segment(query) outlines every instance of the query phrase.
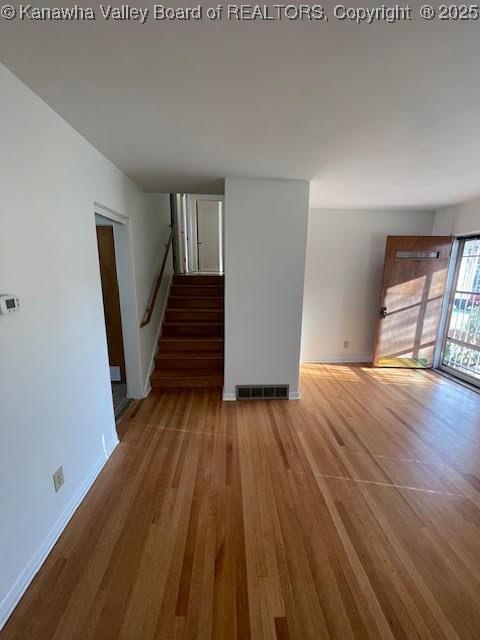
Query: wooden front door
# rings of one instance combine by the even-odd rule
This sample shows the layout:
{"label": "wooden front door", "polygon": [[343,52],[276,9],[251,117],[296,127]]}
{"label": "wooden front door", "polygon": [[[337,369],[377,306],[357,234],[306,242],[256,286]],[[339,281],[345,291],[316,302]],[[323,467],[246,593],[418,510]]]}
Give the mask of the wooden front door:
{"label": "wooden front door", "polygon": [[112,375],[112,381],[124,383],[126,381],[124,351],[121,316],[119,290],[117,276],[116,262],[113,227],[109,226],[96,226],[102,291],[109,359],[111,371],[115,374],[118,370],[121,376]]}
{"label": "wooden front door", "polygon": [[374,362],[375,367],[388,367],[427,368],[432,366],[445,290],[449,262],[452,244],[452,237],[418,236],[388,236],[387,241],[381,296],[378,312],[378,320]]}

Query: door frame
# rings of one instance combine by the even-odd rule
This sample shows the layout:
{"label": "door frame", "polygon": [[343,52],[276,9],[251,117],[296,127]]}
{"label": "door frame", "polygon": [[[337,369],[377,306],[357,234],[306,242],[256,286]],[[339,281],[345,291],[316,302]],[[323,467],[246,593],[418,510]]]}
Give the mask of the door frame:
{"label": "door frame", "polygon": [[171,199],[172,218],[172,222],[174,234],[173,252],[174,260],[174,272],[180,274],[188,272],[187,258],[188,260],[188,232],[186,218],[185,194],[177,193],[173,193],[169,195]]}
{"label": "door frame", "polygon": [[449,269],[440,325],[434,360],[434,368],[477,388],[480,387],[480,381],[477,381],[457,370],[449,367],[443,364],[443,357],[446,345],[448,326],[454,302],[456,287],[461,264],[461,256],[460,252],[466,240],[480,237],[479,231],[465,234],[452,235],[454,241],[452,247],[452,251]]}
{"label": "door frame", "polygon": [[[118,281],[120,301],[127,387],[127,397],[138,399],[144,397],[142,377],[140,329],[137,302],[134,262],[132,222],[130,216],[122,214],[94,201],[93,212],[93,221],[95,225],[95,213],[115,223],[113,227]],[[98,283],[101,288],[100,271],[98,268]],[[106,350],[107,366],[109,371],[108,354]]]}
{"label": "door frame", "polygon": [[220,258],[219,273],[224,273],[224,247],[223,236],[224,214],[225,204],[223,195],[213,194],[186,194],[187,223],[188,249],[188,273],[200,273],[198,268],[197,223],[197,202],[202,200],[219,202],[222,204],[221,208],[219,238],[219,242],[220,246],[219,251]]}
{"label": "door frame", "polygon": [[[106,311],[105,304],[110,306],[109,312],[111,324],[110,331],[114,328],[115,336],[109,335],[109,323],[105,312],[111,381],[112,384],[122,384],[126,386],[126,375],[122,323],[122,314],[120,304],[120,295],[118,279],[118,267],[115,246],[115,224],[104,217],[95,215],[95,219],[101,271],[101,278],[104,307],[104,312]],[[102,262],[104,268],[110,266],[115,275],[110,282],[104,281],[104,275],[108,280],[108,273],[102,269]],[[112,366],[119,371],[119,379],[112,378]],[[108,290],[108,284],[114,285],[112,289]],[[116,354],[112,360],[112,349]],[[113,338],[119,339],[117,343]]]}

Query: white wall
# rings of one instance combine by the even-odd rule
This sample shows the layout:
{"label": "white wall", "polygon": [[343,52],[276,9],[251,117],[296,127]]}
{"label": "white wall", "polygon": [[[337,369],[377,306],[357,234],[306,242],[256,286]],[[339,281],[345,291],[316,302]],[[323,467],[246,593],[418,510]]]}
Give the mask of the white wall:
{"label": "white wall", "polygon": [[[434,212],[390,210],[310,210],[309,215],[303,316],[301,357],[303,362],[354,361],[372,361],[373,347],[386,240],[386,235],[431,235],[434,218]],[[344,349],[344,341],[349,341],[349,347]]]}
{"label": "white wall", "polygon": [[[0,65],[0,195],[0,292],[18,294],[22,306],[20,312],[0,318],[0,515],[0,626],[117,442],[112,403],[95,231],[94,202],[131,217],[138,323],[147,301],[158,260],[156,253],[162,242],[156,206],[121,172],[109,162],[4,67]],[[141,370],[145,373],[153,346],[154,325],[138,338]],[[57,495],[53,490],[52,473],[63,464],[66,483]]]}
{"label": "white wall", "polygon": [[434,235],[448,235],[452,234],[457,236],[466,235],[474,233],[480,233],[480,199],[476,199],[463,204],[441,209],[436,212],[434,227]]}
{"label": "white wall", "polygon": [[227,179],[225,185],[225,369],[224,398],[234,399],[236,385],[249,384],[289,384],[291,397],[297,397],[298,391],[299,359],[308,208],[308,182],[290,180]]}

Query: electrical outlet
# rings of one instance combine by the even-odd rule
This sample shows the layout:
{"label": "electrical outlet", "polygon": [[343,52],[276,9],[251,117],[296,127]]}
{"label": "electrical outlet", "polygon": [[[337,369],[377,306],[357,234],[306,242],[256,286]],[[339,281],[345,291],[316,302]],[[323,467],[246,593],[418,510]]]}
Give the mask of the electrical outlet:
{"label": "electrical outlet", "polygon": [[344,349],[348,349],[349,348],[349,344],[350,344],[348,340],[345,340],[343,344],[344,348]]}
{"label": "electrical outlet", "polygon": [[61,466],[54,472],[53,477],[54,487],[56,492],[58,492],[63,485],[64,483],[64,479],[63,466]]}

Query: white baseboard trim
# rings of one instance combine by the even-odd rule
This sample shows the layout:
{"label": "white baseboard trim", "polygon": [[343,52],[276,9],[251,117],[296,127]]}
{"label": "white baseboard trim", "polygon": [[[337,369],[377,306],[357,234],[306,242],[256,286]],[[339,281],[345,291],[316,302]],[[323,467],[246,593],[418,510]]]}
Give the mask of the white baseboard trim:
{"label": "white baseboard trim", "polygon": [[361,363],[372,363],[372,355],[361,357],[327,358],[321,358],[313,360],[304,360],[300,363],[305,365],[312,364],[338,364]]}
{"label": "white baseboard trim", "polygon": [[31,558],[1,602],[0,607],[0,630],[2,629],[28,587],[46,559],[55,544],[102,469],[118,444],[118,438],[111,445],[106,453],[100,457],[90,472],[71,499],[40,546]]}
{"label": "white baseboard trim", "polygon": [[158,342],[160,338],[165,314],[167,306],[171,284],[173,279],[173,273],[170,273],[167,289],[167,293],[164,300],[160,316],[159,323],[156,333],[151,356],[146,380],[144,383],[143,396],[144,398],[148,396],[151,390],[150,379],[155,367],[155,357],[158,351]]}
{"label": "white baseboard trim", "polygon": [[289,392],[289,400],[300,400],[301,396],[299,391],[292,391],[294,392]]}

